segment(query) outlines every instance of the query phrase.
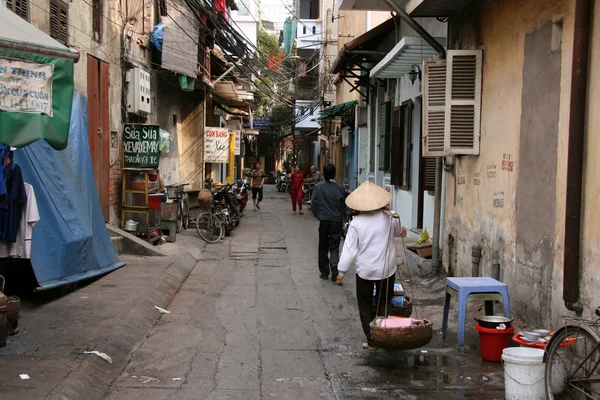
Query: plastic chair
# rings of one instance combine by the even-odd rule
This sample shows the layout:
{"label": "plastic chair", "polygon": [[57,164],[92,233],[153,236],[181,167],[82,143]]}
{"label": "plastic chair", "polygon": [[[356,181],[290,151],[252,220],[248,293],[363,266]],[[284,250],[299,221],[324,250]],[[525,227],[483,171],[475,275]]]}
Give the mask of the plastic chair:
{"label": "plastic chair", "polygon": [[458,297],[458,339],[459,351],[462,355],[464,351],[464,337],[466,321],[467,304],[469,300],[481,300],[485,301],[485,309],[486,315],[493,315],[493,300],[503,301],[504,309],[504,313],[506,317],[511,318],[509,295],[507,285],[492,278],[486,277],[465,277],[463,278],[446,278],[446,285],[443,315],[443,339],[447,339],[448,320],[451,296]]}

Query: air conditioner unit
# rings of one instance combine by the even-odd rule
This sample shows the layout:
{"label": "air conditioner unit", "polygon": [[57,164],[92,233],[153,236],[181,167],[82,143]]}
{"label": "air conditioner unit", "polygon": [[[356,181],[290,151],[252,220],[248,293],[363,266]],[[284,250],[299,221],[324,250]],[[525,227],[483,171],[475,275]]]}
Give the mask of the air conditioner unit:
{"label": "air conditioner unit", "polygon": [[127,71],[126,76],[126,80],[128,84],[127,105],[127,112],[140,115],[148,115],[151,111],[151,91],[150,74],[142,69],[140,68],[135,68]]}

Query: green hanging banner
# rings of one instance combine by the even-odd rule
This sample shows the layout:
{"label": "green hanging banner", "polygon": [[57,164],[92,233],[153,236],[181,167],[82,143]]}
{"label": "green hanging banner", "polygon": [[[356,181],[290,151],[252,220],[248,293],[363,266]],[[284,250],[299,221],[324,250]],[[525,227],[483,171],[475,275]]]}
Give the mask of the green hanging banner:
{"label": "green hanging banner", "polygon": [[74,87],[73,79],[74,71],[74,60],[0,48],[0,142],[12,146],[20,148],[40,139],[45,139],[55,150],[61,150],[67,147]]}

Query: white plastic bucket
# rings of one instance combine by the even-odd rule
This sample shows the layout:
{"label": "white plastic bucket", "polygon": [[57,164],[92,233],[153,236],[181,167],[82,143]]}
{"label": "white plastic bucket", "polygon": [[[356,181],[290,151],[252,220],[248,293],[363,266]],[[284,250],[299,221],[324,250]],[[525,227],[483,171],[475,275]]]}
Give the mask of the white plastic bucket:
{"label": "white plastic bucket", "polygon": [[524,347],[510,347],[503,350],[502,358],[505,375],[505,396],[506,400],[546,400],[544,375],[545,373],[545,365],[543,362],[544,350]]}

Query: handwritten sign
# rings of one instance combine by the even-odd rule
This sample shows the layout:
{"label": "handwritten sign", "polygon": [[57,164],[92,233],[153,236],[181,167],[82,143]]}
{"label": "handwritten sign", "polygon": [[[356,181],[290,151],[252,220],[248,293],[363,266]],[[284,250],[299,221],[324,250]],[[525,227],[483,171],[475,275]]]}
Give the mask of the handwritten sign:
{"label": "handwritten sign", "polygon": [[0,110],[12,112],[45,114],[51,117],[53,116],[52,97],[52,89],[54,66],[51,64],[42,64],[18,60],[9,59],[0,57]]}
{"label": "handwritten sign", "polygon": [[241,132],[239,131],[233,131],[235,136],[234,135],[235,142],[234,151],[234,155],[237,156],[241,155]]}
{"label": "handwritten sign", "polygon": [[229,163],[229,156],[230,142],[229,131],[227,128],[209,127],[205,127],[204,149],[205,163]]}
{"label": "handwritten sign", "polygon": [[124,124],[123,135],[123,144],[124,148],[123,159],[124,167],[129,168],[158,168],[159,164],[160,142],[159,125],[131,124]]}
{"label": "handwritten sign", "polygon": [[502,165],[501,169],[509,172],[513,172],[514,168],[514,159],[513,154],[509,153],[505,153],[503,154]]}

